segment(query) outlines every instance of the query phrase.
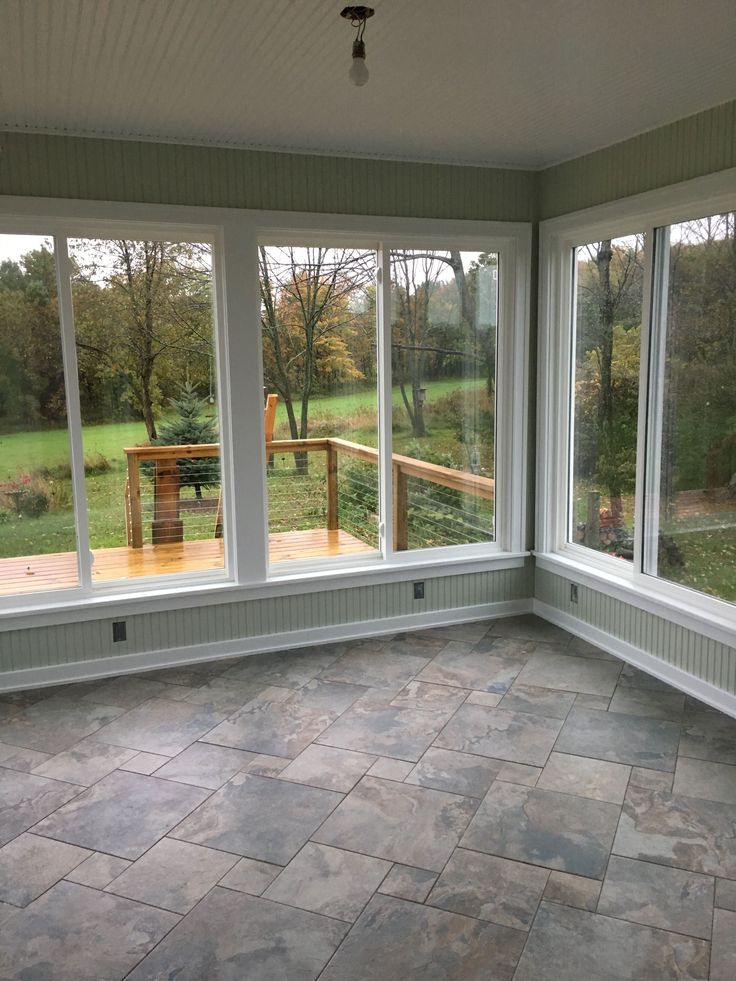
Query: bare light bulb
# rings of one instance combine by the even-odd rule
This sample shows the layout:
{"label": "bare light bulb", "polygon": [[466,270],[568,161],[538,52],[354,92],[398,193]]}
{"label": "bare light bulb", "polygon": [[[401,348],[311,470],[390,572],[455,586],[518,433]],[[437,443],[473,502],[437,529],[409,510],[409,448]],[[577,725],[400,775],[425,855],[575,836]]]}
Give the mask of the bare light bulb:
{"label": "bare light bulb", "polygon": [[361,40],[357,40],[353,42],[352,63],[349,72],[349,80],[356,86],[360,87],[366,84],[369,78],[369,73],[365,59],[365,43]]}

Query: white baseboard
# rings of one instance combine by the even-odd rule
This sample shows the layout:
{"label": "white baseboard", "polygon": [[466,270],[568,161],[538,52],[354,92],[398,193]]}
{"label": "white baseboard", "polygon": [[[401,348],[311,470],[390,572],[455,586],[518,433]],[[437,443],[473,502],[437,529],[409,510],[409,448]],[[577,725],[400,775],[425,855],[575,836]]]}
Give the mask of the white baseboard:
{"label": "white baseboard", "polygon": [[58,665],[24,669],[0,673],[0,692],[48,686],[77,681],[82,681],[218,659],[322,644],[449,625],[456,623],[511,616],[531,612],[533,600],[527,599],[504,601],[446,610],[404,615],[239,639],[172,648],[150,652],[124,654]]}
{"label": "white baseboard", "polygon": [[736,719],[736,696],[677,667],[673,666],[653,655],[562,611],[535,599],[533,603],[533,612],[552,623],[618,657],[628,663]]}

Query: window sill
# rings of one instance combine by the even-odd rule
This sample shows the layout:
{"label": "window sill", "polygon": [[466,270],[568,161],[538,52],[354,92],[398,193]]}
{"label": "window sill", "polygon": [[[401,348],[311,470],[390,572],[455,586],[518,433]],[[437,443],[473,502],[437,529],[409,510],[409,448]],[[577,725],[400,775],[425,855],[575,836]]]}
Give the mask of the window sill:
{"label": "window sill", "polygon": [[[736,648],[736,606],[731,613],[729,603],[695,593],[687,588],[673,586],[671,592],[664,583],[660,588],[651,588],[657,580],[647,576],[634,576],[631,569],[628,575],[618,575],[596,567],[563,553],[534,553],[536,567],[608,595],[620,601],[731,647]],[[566,612],[575,616],[575,605],[567,603]]]}
{"label": "window sill", "polygon": [[158,612],[174,611],[178,609],[240,602],[371,585],[377,583],[410,581],[420,576],[426,578],[494,571],[523,567],[531,552],[495,552],[483,556],[433,557],[422,556],[413,561],[402,560],[391,564],[380,561],[340,568],[318,569],[273,575],[267,581],[247,584],[228,582],[166,585],[166,587],[68,599],[60,598],[45,604],[20,606],[0,611],[0,634],[4,631]]}

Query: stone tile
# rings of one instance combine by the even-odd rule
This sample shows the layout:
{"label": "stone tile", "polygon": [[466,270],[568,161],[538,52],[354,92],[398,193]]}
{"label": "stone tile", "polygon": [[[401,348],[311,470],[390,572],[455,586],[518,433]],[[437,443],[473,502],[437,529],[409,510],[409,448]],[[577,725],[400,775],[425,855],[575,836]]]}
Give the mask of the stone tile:
{"label": "stone tile", "polygon": [[294,693],[285,701],[273,701],[265,695],[250,702],[211,731],[203,738],[204,742],[246,750],[256,753],[293,758],[301,752],[336,719],[337,713],[325,709],[308,707],[302,703],[298,694]]}
{"label": "stone tile", "polygon": [[554,902],[584,910],[595,911],[601,888],[601,881],[557,871],[551,871],[543,896],[544,901]]}
{"label": "stone tile", "polygon": [[670,693],[674,690],[669,684],[655,677],[628,664],[624,664],[619,681],[620,686]]}
{"label": "stone tile", "polygon": [[563,644],[568,644],[572,637],[570,633],[559,627],[533,614],[523,614],[494,620],[489,632],[495,636],[518,637],[538,642],[547,642]]}
{"label": "stone tile", "polygon": [[239,773],[196,810],[171,833],[171,837],[284,866],[289,862],[340,801],[341,795],[329,791],[246,773]]}
{"label": "stone tile", "polygon": [[[539,647],[537,643],[531,640],[515,637],[496,636],[492,633],[488,633],[471,647],[475,651],[501,657],[511,657],[526,661]],[[559,645],[555,645],[555,649],[559,652],[565,648]]]}
{"label": "stone tile", "polygon": [[414,768],[412,763],[401,760],[379,757],[367,773],[371,776],[397,781],[402,782]]}
{"label": "stone tile", "polygon": [[186,690],[186,701],[191,704],[208,706],[215,711],[229,714],[238,710],[260,694],[266,686],[262,684],[251,684],[223,679],[218,677],[197,689]]}
{"label": "stone tile", "polygon": [[215,790],[255,759],[255,754],[233,749],[202,743],[194,743],[175,758],[158,769],[155,776],[187,784]]}
{"label": "stone tile", "polygon": [[718,908],[714,913],[710,981],[732,981],[736,974],[736,913],[726,911]]}
{"label": "stone tile", "polygon": [[638,767],[633,767],[630,779],[630,786],[646,789],[672,791],[674,774],[671,772],[661,771]]}
{"label": "stone tile", "polygon": [[222,675],[229,669],[240,663],[238,658],[226,661],[195,662],[149,671],[139,676],[145,680],[154,680],[165,684],[191,688],[201,687],[211,680]]}
{"label": "stone tile", "polygon": [[165,978],[181,981],[285,981],[313,981],[331,957],[348,928],[347,924],[309,912],[222,888],[215,888],[193,911],[184,918],[155,950],[127,977],[126,981],[161,981]]}
{"label": "stone tile", "polygon": [[259,897],[282,870],[281,866],[271,864],[247,858],[240,858],[237,863],[220,881],[220,886]]}
{"label": "stone tile", "polygon": [[699,759],[728,764],[736,764],[736,720],[719,713],[709,711],[688,716],[683,725],[679,751],[680,755]]}
{"label": "stone tile", "polygon": [[370,902],[326,969],[320,976],[320,981],[402,981],[421,978],[434,981],[511,981],[526,936],[523,932],[377,893]]}
{"label": "stone tile", "polygon": [[629,765],[669,771],[674,771],[680,727],[675,723],[615,713],[573,708],[565,722],[555,747],[558,752],[590,757]]}
{"label": "stone tile", "polygon": [[663,979],[677,979],[681,981],[705,981],[708,977],[708,944],[701,940],[693,939],[562,905],[543,902],[540,907],[513,981],[538,981],[549,978],[558,981],[651,981]]}
{"label": "stone tile", "polygon": [[579,693],[575,695],[575,700],[574,704],[576,708],[585,708],[603,711],[607,711],[610,704],[610,700],[609,696],[591,695],[583,693]]}
{"label": "stone tile", "polygon": [[170,761],[171,757],[167,756],[149,753],[139,752],[119,768],[125,771],[148,775],[152,774],[164,765]]}
{"label": "stone tile", "polygon": [[715,906],[726,910],[736,911],[736,881],[721,879],[716,879]]}
{"label": "stone tile", "polygon": [[542,772],[541,768],[518,763],[506,762],[502,766],[496,779],[501,781],[520,784],[526,786],[535,787]]}
{"label": "stone tile", "polygon": [[529,765],[544,766],[562,726],[562,721],[523,713],[506,711],[500,708],[493,709],[472,705],[462,705],[435,741],[436,747],[470,753]]}
{"label": "stone tile", "polygon": [[462,847],[593,878],[602,878],[604,873],[616,829],[620,808],[613,804],[507,783],[495,782],[485,797],[461,841]]}
{"label": "stone tile", "polygon": [[18,912],[18,908],[11,905],[0,902],[0,925],[10,918],[10,916]]}
{"label": "stone tile", "polygon": [[84,849],[47,839],[25,832],[0,849],[0,901],[20,907],[25,907],[87,858],[90,853]]}
{"label": "stone tile", "polygon": [[454,686],[467,689],[475,689],[496,694],[502,694],[506,692],[525,664],[525,658],[503,657],[475,651],[468,645],[460,643],[450,643],[417,677],[423,682]]}
{"label": "stone tile", "polygon": [[293,761],[289,758],[275,756],[271,756],[267,754],[258,754],[246,767],[247,772],[257,775],[274,777],[279,776],[288,765]]}
{"label": "stone tile", "polygon": [[345,793],[349,792],[352,788],[375,761],[377,757],[366,754],[314,744],[309,746],[280,772],[280,778],[321,788]]}
{"label": "stone tile", "polygon": [[370,690],[365,686],[347,684],[315,678],[299,689],[299,702],[306,707],[324,709],[339,714],[345,711],[358,699],[365,695]]}
{"label": "stone tile", "polygon": [[[334,650],[329,647],[320,646],[286,651],[277,651],[247,656],[221,676],[224,681],[234,680],[269,685],[276,685],[296,689],[305,685],[336,660],[340,652],[340,647]],[[348,680],[339,678],[334,680]]]}
{"label": "stone tile", "polygon": [[153,697],[160,697],[176,686],[166,684],[161,681],[149,679],[144,676],[124,675],[110,680],[83,696],[83,701],[115,706],[125,709],[130,709]]}
{"label": "stone tile", "polygon": [[631,768],[625,765],[553,752],[536,784],[539,788],[561,792],[617,804],[623,803],[629,780]]}
{"label": "stone tile", "polygon": [[444,719],[433,712],[397,708],[385,703],[359,703],[352,706],[315,741],[320,744],[416,762],[433,741],[444,724]]}
{"label": "stone tile", "polygon": [[467,697],[466,704],[482,705],[488,707],[497,707],[504,695],[487,692],[475,691],[471,691]]}
{"label": "stone tile", "polygon": [[0,769],[0,845],[3,845],[70,800],[82,791],[81,787],[9,769]]}
{"label": "stone tile", "polygon": [[441,871],[464,831],[478,803],[469,799],[428,789],[365,776],[312,837],[318,842],[433,871]]}
{"label": "stone tile", "polygon": [[117,876],[131,865],[130,861],[105,854],[97,851],[70,872],[66,874],[65,878],[70,881],[97,889],[104,889]]}
{"label": "stone tile", "polygon": [[736,803],[736,766],[680,756],[677,761],[674,780],[673,793],[728,803]]}
{"label": "stone tile", "polygon": [[518,678],[519,684],[609,697],[614,692],[621,668],[619,663],[587,658],[576,657],[562,653],[558,654],[536,653],[530,657]]}
{"label": "stone tile", "polygon": [[681,868],[710,875],[736,879],[736,805],[630,787],[625,802],[614,844],[614,852],[619,855]]}
{"label": "stone tile", "polygon": [[324,915],[351,922],[357,919],[366,904],[391,868],[390,862],[309,841],[264,893],[264,898],[294,906]]}
{"label": "stone tile", "polygon": [[43,700],[30,706],[0,725],[0,742],[16,746],[53,754],[63,751],[104,726],[121,714],[121,708],[86,703],[77,697],[60,694]]}
{"label": "stone tile", "polygon": [[183,914],[189,912],[196,904],[237,862],[237,858],[224,852],[169,838],[163,838],[126,870],[111,882],[107,888],[108,892],[174,912]]}
{"label": "stone tile", "polygon": [[432,633],[436,636],[442,638],[447,642],[461,642],[473,644],[485,636],[497,621],[489,619],[479,621],[450,624],[433,628]]}
{"label": "stone tile", "polygon": [[618,686],[615,691],[609,705],[610,711],[626,714],[667,720],[680,723],[684,715],[685,695],[674,691],[657,691]]}
{"label": "stone tile", "polygon": [[205,799],[207,793],[201,789],[137,774],[117,771],[106,777],[37,825],[33,830],[48,837],[131,860],[138,858]]}
{"label": "stone tile", "polygon": [[378,888],[379,893],[390,895],[398,898],[421,903],[425,901],[438,877],[436,873],[425,870],[400,864],[394,864],[389,873]]}
{"label": "stone tile", "polygon": [[598,912],[650,926],[709,940],[711,935],[711,926],[714,897],[714,879],[710,876],[612,855],[609,862],[598,905]]}
{"label": "stone tile", "polygon": [[500,704],[501,709],[523,712],[564,720],[576,699],[575,693],[563,692],[514,683],[503,698]]}
{"label": "stone tile", "polygon": [[411,681],[389,702],[392,706],[400,708],[409,708],[424,711],[435,711],[448,719],[463,702],[469,692],[445,685],[434,685],[419,681]]}
{"label": "stone tile", "polygon": [[399,634],[383,643],[383,648],[387,653],[407,654],[431,658],[443,648],[448,642],[447,638],[439,635],[432,630],[416,631],[409,633]]}
{"label": "stone tile", "polygon": [[106,744],[90,739],[85,739],[37,767],[34,772],[38,775],[84,786],[89,786],[127,762],[136,755],[136,751]]}
{"label": "stone tile", "polygon": [[453,854],[440,876],[429,897],[428,904],[521,930],[529,930],[545,887],[549,873],[545,869],[459,848]]}
{"label": "stone tile", "polygon": [[174,757],[182,752],[187,746],[207,733],[222,720],[223,715],[204,706],[193,705],[186,702],[153,699],[130,710],[110,724],[97,732],[96,737],[99,741],[149,753]]}
{"label": "stone tile", "polygon": [[26,909],[14,915],[3,924],[3,942],[0,946],[0,974],[3,978],[48,979],[55,981],[94,981],[123,978],[156,945],[177,922],[178,916],[62,880]]}
{"label": "stone tile", "polygon": [[423,669],[428,662],[428,657],[405,654],[398,654],[378,649],[357,649],[345,654],[329,667],[321,672],[320,678],[324,680],[364,686],[395,692],[399,691]]}
{"label": "stone tile", "polygon": [[52,754],[40,752],[15,746],[0,744],[0,766],[24,772],[31,772],[35,767],[39,766],[48,760],[52,758]]}
{"label": "stone tile", "polygon": [[405,779],[407,783],[418,785],[470,797],[482,798],[504,765],[502,761],[489,759],[459,752],[430,747]]}
{"label": "stone tile", "polygon": [[618,657],[605,651],[593,644],[579,637],[572,636],[566,650],[567,653],[572,655],[589,657],[620,662]]}

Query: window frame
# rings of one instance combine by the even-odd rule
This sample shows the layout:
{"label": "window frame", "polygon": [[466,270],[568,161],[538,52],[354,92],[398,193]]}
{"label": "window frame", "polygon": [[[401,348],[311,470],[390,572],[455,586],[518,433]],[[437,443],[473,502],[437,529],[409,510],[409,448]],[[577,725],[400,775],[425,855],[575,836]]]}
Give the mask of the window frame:
{"label": "window frame", "polygon": [[[653,459],[651,448],[658,445],[657,407],[663,398],[656,365],[660,362],[666,327],[666,299],[652,287],[662,280],[664,256],[658,229],[679,222],[736,209],[736,167],[722,172],[542,222],[540,226],[537,469],[537,487],[550,490],[544,497],[538,490],[535,553],[537,566],[604,591],[636,607],[660,615],[729,645],[736,646],[736,605],[643,572],[657,544],[658,495],[649,492],[656,487],[658,461]],[[570,466],[574,323],[573,318],[573,247],[590,242],[643,232],[645,237],[635,501],[635,546],[633,563],[600,553],[566,540]]]}
{"label": "window frame", "polygon": [[[412,570],[426,576],[523,566],[528,554],[525,542],[529,317],[532,228],[529,223],[393,218],[47,199],[5,197],[0,204],[0,232],[60,237],[120,237],[212,241],[213,273],[225,522],[226,570],[81,585],[66,590],[0,598],[0,631],[38,624],[177,608],[184,605],[231,602],[268,595],[288,595],[315,589],[334,588],[336,571],[342,588],[372,581],[411,578]],[[259,244],[292,241],[298,237],[311,243],[380,246],[384,267],[391,247],[429,247],[500,252],[502,265],[499,297],[496,477],[499,498],[495,542],[417,550],[372,560],[358,557],[346,563],[295,563],[287,568],[268,569],[266,476],[261,427],[240,427],[235,420],[261,416],[262,366],[257,248]],[[386,331],[390,339],[390,277],[385,276],[378,303],[386,306],[379,338],[380,379],[385,378]],[[382,458],[390,460],[390,421],[382,420]],[[56,268],[60,284],[68,280],[69,266],[63,251]],[[385,514],[391,514],[386,506],[387,480],[381,480]],[[79,457],[76,466],[77,482],[84,467]],[[84,486],[74,509],[84,505]]]}

